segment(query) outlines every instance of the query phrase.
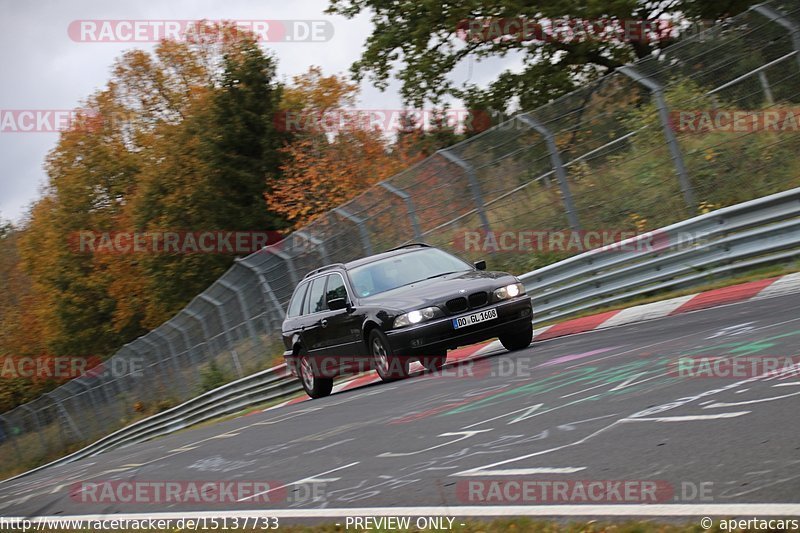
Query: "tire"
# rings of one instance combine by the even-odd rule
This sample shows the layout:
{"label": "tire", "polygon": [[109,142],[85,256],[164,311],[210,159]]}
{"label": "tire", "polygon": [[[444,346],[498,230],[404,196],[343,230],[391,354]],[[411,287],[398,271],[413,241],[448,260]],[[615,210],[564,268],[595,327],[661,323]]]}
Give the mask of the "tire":
{"label": "tire", "polygon": [[373,365],[379,376],[384,381],[394,381],[408,377],[409,373],[409,363],[408,358],[395,355],[392,351],[388,338],[383,332],[377,329],[373,329],[369,337],[369,347]]}
{"label": "tire", "polygon": [[527,325],[520,330],[498,336],[502,345],[509,351],[514,351],[526,348],[531,344],[533,336],[533,327],[531,322],[528,322]]}
{"label": "tire", "polygon": [[308,396],[314,399],[324,397],[330,395],[333,387],[333,378],[326,378],[317,376],[314,372],[309,356],[304,353],[300,353],[300,362],[298,372],[301,383]]}
{"label": "tire", "polygon": [[447,356],[446,351],[444,354],[440,354],[428,356],[421,357],[420,362],[426,370],[430,372],[434,372],[439,370],[443,367],[446,362]]}

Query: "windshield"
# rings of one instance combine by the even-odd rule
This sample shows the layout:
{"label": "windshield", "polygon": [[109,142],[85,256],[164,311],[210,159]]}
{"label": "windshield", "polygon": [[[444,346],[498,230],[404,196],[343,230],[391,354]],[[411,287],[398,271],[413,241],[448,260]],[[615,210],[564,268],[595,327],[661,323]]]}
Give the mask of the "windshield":
{"label": "windshield", "polygon": [[472,270],[472,267],[463,261],[441,250],[434,248],[425,248],[369,263],[355,268],[349,271],[352,284],[358,297],[364,297],[384,292],[419,281],[449,273]]}

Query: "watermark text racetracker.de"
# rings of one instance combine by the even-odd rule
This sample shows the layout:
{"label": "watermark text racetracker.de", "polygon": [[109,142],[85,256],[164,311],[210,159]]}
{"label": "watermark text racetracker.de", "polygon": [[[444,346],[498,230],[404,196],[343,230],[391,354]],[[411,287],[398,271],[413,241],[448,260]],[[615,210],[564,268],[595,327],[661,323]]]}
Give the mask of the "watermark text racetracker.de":
{"label": "watermark text racetracker.de", "polygon": [[246,32],[260,42],[278,43],[283,42],[305,42],[318,43],[330,41],[334,35],[334,28],[332,22],[325,20],[226,20],[222,21],[204,20],[167,20],[150,19],[146,20],[76,20],[71,22],[67,29],[68,36],[73,42],[88,43],[106,43],[110,42],[141,43],[159,42],[164,39],[182,42],[215,42],[219,40],[235,39],[242,32]]}
{"label": "watermark text racetracker.de", "polygon": [[758,356],[683,356],[668,363],[668,375],[681,378],[706,378],[743,379],[761,376],[772,376],[782,378],[800,378],[800,356],[782,356],[760,355]]}
{"label": "watermark text racetracker.de", "polygon": [[602,248],[606,251],[643,253],[662,250],[666,248],[679,249],[694,247],[707,243],[709,237],[691,232],[673,232],[658,230],[643,233],[627,229],[561,230],[547,229],[510,228],[496,230],[466,229],[456,232],[453,238],[454,249],[465,252],[504,253],[579,253]]}
{"label": "watermark text racetracker.de", "polygon": [[670,125],[677,132],[693,134],[710,133],[800,133],[800,108],[780,108],[775,107],[761,110],[711,109],[679,110],[670,113]]}
{"label": "watermark text racetracker.de", "polygon": [[93,109],[82,108],[74,109],[0,109],[0,133],[56,133],[66,131],[98,132],[115,124],[123,124],[129,122],[131,116],[124,112],[115,112],[104,115]]}
{"label": "watermark text racetracker.de", "polygon": [[635,231],[629,230],[601,229],[588,231],[524,229],[485,230],[481,229],[472,230],[466,229],[456,233],[454,237],[454,249],[466,252],[510,252],[514,253],[539,252],[581,252],[606,246],[622,251],[650,251],[659,244],[659,234],[646,235],[634,241],[629,240],[641,235]]}
{"label": "watermark text racetracker.de", "polygon": [[558,480],[536,479],[484,479],[482,480],[461,480],[456,485],[457,499],[464,504],[502,504],[506,505],[523,504],[611,504],[615,503],[644,504],[682,501],[713,502],[713,482],[682,482],[677,485],[665,480]]}
{"label": "watermark text racetracker.de", "polygon": [[0,379],[23,379],[35,381],[43,381],[50,380],[63,381],[85,376],[111,378],[124,377],[140,377],[144,375],[144,361],[143,357],[111,358],[105,361],[96,356],[61,356],[39,355],[37,356],[0,356]]}
{"label": "watermark text racetracker.de", "polygon": [[146,231],[142,232],[116,231],[95,231],[86,230],[71,233],[68,238],[68,246],[73,253],[84,254],[107,254],[116,255],[139,254],[227,254],[248,255],[280,242],[284,236],[281,232],[272,230],[262,231],[221,231],[217,230],[199,231]]}
{"label": "watermark text racetracker.de", "polygon": [[91,505],[150,505],[161,506],[179,504],[184,505],[217,506],[250,505],[255,504],[274,505],[283,504],[287,505],[320,504],[326,501],[326,482],[288,483],[275,480],[149,480],[145,479],[127,480],[110,479],[76,482],[69,487],[70,498],[76,503]]}
{"label": "watermark text racetracker.de", "polygon": [[640,42],[651,43],[673,38],[679,29],[674,22],[668,19],[630,19],[600,18],[586,19],[566,17],[545,18],[515,17],[480,17],[469,19],[463,19],[457,24],[456,33],[462,40],[473,43],[479,42],[508,41],[527,42],[531,41],[548,42]]}
{"label": "watermark text racetracker.de", "polygon": [[280,110],[273,115],[273,123],[276,130],[286,132],[314,132],[331,134],[356,129],[372,131],[376,130],[385,133],[405,132],[414,129],[428,130],[439,124],[443,124],[457,132],[469,131],[475,133],[488,129],[492,124],[492,118],[487,111],[479,109],[378,109],[341,108],[319,112],[303,110]]}

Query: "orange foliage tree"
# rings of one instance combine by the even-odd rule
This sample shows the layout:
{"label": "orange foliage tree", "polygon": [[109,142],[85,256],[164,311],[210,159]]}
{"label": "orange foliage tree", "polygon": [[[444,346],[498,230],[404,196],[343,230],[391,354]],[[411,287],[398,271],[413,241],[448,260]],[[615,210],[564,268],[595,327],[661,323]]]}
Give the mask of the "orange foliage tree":
{"label": "orange foliage tree", "polygon": [[[268,208],[272,211],[280,214],[296,228],[303,226],[319,215],[359,194],[372,185],[391,176],[417,160],[402,146],[394,146],[379,128],[370,129],[360,120],[339,121],[340,112],[344,113],[355,103],[358,87],[343,76],[324,76],[318,67],[311,67],[308,72],[294,78],[291,85],[284,88],[282,110],[300,117],[296,122],[303,130],[291,132],[294,138],[283,147],[284,160],[281,180],[271,181],[272,186],[265,196]],[[326,127],[325,114],[334,114],[335,128]]]}

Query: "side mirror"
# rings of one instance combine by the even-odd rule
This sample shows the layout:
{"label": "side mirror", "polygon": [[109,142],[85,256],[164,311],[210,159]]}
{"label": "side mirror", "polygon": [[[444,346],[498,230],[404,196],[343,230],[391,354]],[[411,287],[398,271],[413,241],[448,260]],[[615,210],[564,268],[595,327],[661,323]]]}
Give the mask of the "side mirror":
{"label": "side mirror", "polygon": [[328,307],[331,310],[339,310],[348,308],[348,301],[344,298],[335,298],[327,301]]}
{"label": "side mirror", "polygon": [[487,265],[485,260],[480,260],[473,263],[476,270],[482,271],[487,269]]}

